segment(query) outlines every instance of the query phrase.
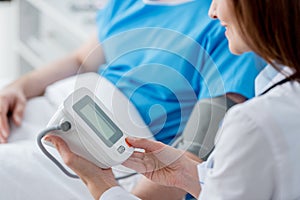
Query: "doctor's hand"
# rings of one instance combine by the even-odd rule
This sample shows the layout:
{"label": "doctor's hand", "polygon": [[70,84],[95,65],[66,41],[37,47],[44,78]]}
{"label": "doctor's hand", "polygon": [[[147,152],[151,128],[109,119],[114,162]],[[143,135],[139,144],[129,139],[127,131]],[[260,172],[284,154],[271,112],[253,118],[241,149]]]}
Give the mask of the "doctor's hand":
{"label": "doctor's hand", "polygon": [[66,165],[72,169],[81,179],[85,183],[93,197],[98,200],[103,193],[110,188],[118,185],[113,174],[111,169],[102,169],[92,163],[81,157],[71,152],[67,145],[60,137],[52,135],[46,135],[45,139],[53,144],[56,148],[60,154]]}
{"label": "doctor's hand", "polygon": [[25,107],[27,100],[23,90],[21,86],[15,85],[9,85],[0,91],[0,144],[2,143],[6,143],[8,137],[10,133],[9,122],[9,117],[11,117],[14,124],[20,127]]}
{"label": "doctor's hand", "polygon": [[162,143],[145,139],[127,138],[127,143],[131,144],[133,147],[143,149],[145,150],[145,152],[135,151],[132,155],[128,160],[123,163],[123,165],[143,174],[146,177],[152,181],[165,186],[176,187],[182,189],[191,194],[195,197],[198,198],[201,189],[198,177],[197,166],[200,161],[196,161],[188,155],[182,151],[169,146]]}

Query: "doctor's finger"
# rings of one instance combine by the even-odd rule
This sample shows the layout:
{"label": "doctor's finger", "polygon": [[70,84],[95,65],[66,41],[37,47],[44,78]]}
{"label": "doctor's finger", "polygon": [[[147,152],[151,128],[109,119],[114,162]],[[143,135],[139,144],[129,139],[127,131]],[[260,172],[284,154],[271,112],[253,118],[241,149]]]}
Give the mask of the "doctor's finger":
{"label": "doctor's finger", "polygon": [[138,148],[144,149],[147,152],[153,152],[161,150],[165,147],[166,147],[166,145],[160,142],[155,141],[142,138],[136,138],[128,137],[127,139],[126,137],[126,142],[133,146],[133,147]]}
{"label": "doctor's finger", "polygon": [[[146,150],[145,151],[145,155],[144,159],[147,170],[151,171],[153,167],[156,168],[155,166],[151,166],[151,162],[152,162],[156,163],[161,162],[167,165],[173,162],[179,158],[182,154],[182,152],[179,152],[175,149],[171,147],[160,142],[155,141],[142,138],[127,138],[126,141],[134,147],[142,149]],[[148,160],[148,162],[145,161]]]}
{"label": "doctor's finger", "polygon": [[124,166],[132,169],[138,172],[139,173],[144,174],[150,172],[160,169],[164,167],[163,163],[161,163],[160,159],[154,154],[152,152],[150,153],[134,152],[123,164]]}
{"label": "doctor's finger", "polygon": [[121,165],[125,165],[124,166],[134,170],[140,173],[144,173],[146,171],[145,162],[144,160],[145,154],[140,152],[135,152]]}
{"label": "doctor's finger", "polygon": [[70,150],[68,146],[60,137],[51,135],[47,135],[44,139],[52,143],[56,148],[57,149],[66,165],[69,167],[84,181],[93,177],[96,170],[101,170],[100,168],[83,158],[74,153]]}
{"label": "doctor's finger", "polygon": [[58,151],[62,158],[65,163],[70,167],[72,166],[74,161],[76,157],[76,155],[70,150],[68,146],[64,141],[64,140],[57,136],[52,135],[48,135],[43,138],[47,141],[51,142],[55,147]]}

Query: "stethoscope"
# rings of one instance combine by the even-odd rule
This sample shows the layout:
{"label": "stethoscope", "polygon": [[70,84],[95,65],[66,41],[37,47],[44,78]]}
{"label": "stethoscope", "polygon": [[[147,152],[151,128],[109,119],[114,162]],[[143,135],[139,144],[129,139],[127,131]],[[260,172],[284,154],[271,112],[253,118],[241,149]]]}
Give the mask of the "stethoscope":
{"label": "stethoscope", "polygon": [[290,78],[292,77],[288,77],[278,82],[270,87],[262,93],[258,96],[260,96],[264,95],[276,87],[283,84],[293,80]]}

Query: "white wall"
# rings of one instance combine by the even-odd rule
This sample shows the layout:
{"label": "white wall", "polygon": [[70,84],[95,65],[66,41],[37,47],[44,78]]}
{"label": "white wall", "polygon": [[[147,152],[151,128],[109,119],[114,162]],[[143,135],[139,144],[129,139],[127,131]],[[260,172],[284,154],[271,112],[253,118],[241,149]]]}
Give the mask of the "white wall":
{"label": "white wall", "polygon": [[13,31],[14,25],[14,11],[10,3],[8,2],[1,2],[0,5],[0,79],[11,79],[16,77],[17,75],[16,67],[14,66],[13,55],[13,41],[14,35]]}

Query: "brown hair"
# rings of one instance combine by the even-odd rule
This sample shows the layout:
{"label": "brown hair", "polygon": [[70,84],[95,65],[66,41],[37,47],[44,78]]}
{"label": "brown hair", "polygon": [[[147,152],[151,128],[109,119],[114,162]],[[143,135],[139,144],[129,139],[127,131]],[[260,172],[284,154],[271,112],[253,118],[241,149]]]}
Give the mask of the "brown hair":
{"label": "brown hair", "polygon": [[292,78],[300,80],[300,4],[300,0],[231,0],[236,18],[243,36],[243,38],[252,50],[262,57],[276,68],[276,64],[280,64],[288,66],[295,70],[295,73]]}

